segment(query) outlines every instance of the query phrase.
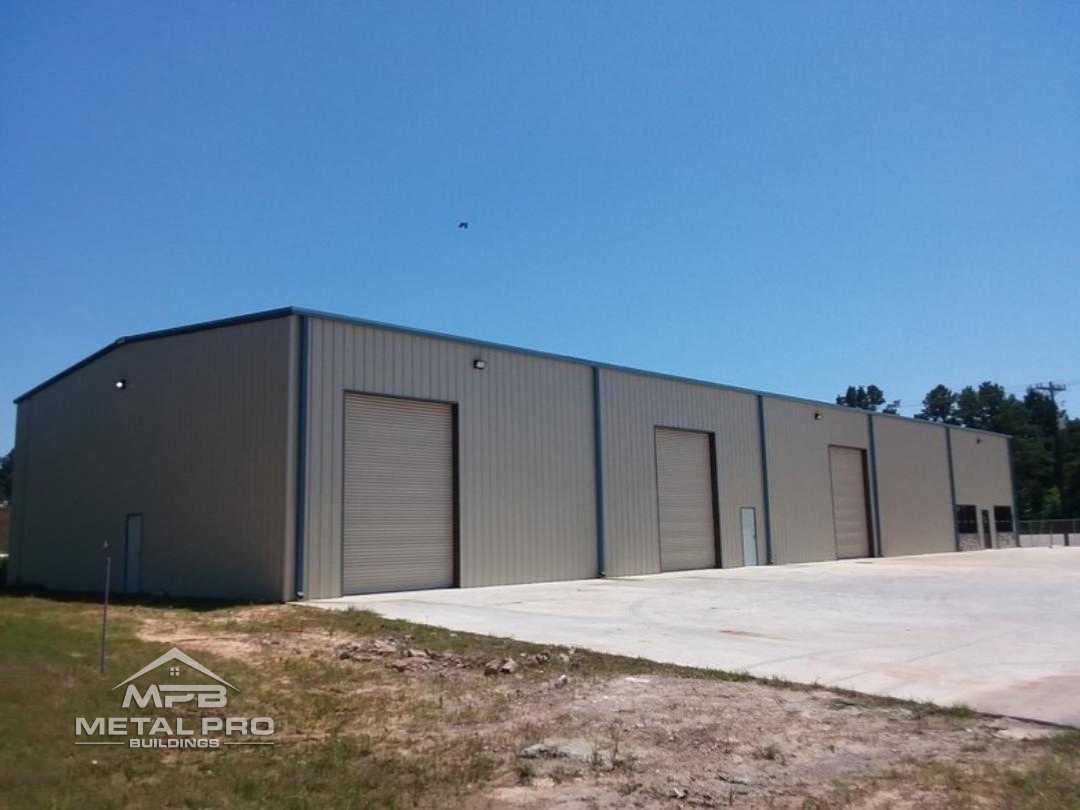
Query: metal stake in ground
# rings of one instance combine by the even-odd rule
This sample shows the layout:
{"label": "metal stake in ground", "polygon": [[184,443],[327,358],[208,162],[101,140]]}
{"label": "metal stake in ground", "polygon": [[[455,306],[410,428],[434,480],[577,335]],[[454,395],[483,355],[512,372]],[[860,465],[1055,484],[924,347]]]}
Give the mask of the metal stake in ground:
{"label": "metal stake in ground", "polygon": [[103,547],[105,554],[105,579],[101,636],[100,661],[99,665],[100,673],[104,674],[105,670],[106,652],[106,630],[109,592],[110,588],[111,564],[111,557],[109,553],[109,544],[106,540]]}

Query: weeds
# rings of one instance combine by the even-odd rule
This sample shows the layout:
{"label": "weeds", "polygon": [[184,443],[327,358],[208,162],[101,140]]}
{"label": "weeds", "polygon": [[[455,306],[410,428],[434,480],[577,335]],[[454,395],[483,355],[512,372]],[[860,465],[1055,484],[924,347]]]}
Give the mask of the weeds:
{"label": "weeds", "polygon": [[[89,808],[145,805],[150,797],[177,797],[188,806],[267,807],[337,806],[366,807],[456,806],[497,777],[542,791],[581,779],[624,797],[655,790],[655,764],[639,751],[708,749],[710,757],[739,753],[774,775],[785,771],[765,762],[798,767],[802,753],[789,763],[774,734],[738,738],[738,727],[722,712],[719,721],[679,719],[686,703],[664,702],[644,723],[626,724],[612,713],[584,727],[571,693],[629,674],[737,683],[752,680],[745,675],[672,666],[643,660],[454,632],[384,619],[362,610],[337,613],[294,607],[257,607],[207,603],[117,601],[110,611],[109,669],[105,678],[96,673],[100,607],[91,600],[0,592],[0,803],[17,807]],[[196,658],[242,687],[228,705],[238,715],[274,716],[282,743],[271,748],[168,757],[117,750],[77,750],[72,744],[71,717],[115,715],[118,699],[110,687],[162,652],[162,644],[141,641],[135,631],[148,624],[198,629],[209,638],[242,645],[242,658],[197,651]],[[935,762],[901,754],[886,769],[832,784],[828,796],[806,798],[807,809],[868,804],[877,792],[903,795],[924,806],[979,804],[1033,810],[1080,807],[1080,731],[1047,740],[1016,743],[975,737],[951,749],[957,759]],[[980,718],[966,706],[946,708],[830,690],[819,705],[868,713],[883,711],[891,721],[916,719],[909,733],[956,732]],[[454,654],[455,670],[391,671],[384,660],[340,660],[331,652],[337,644],[392,639],[398,646]],[[591,755],[541,762],[521,760],[511,742],[540,740],[555,727],[593,736]],[[532,690],[546,690],[557,675],[572,671],[574,689],[552,690],[551,712],[515,717]],[[764,807],[774,798],[755,782],[753,787],[721,787],[713,795],[734,803],[751,790]],[[513,676],[483,677],[484,661],[511,658],[521,665]],[[765,685],[806,693],[815,689],[769,679]],[[833,723],[845,723],[845,714],[828,712]],[[1001,750],[1014,754],[1002,767]]]}

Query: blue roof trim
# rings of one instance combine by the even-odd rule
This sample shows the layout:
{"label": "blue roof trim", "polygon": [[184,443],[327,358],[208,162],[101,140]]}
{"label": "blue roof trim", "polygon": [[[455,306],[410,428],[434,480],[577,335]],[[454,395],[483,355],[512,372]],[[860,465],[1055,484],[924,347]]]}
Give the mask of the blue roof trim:
{"label": "blue roof trim", "polygon": [[[295,315],[334,321],[425,337],[447,340],[480,347],[572,363],[670,381],[698,385],[770,398],[850,413],[857,409],[831,403],[726,384],[590,360],[584,358],[529,349],[516,346],[349,316],[317,310],[290,306],[245,315],[123,337],[26,392],[13,401],[18,403],[73,372],[124,344],[194,332]],[[882,412],[863,412],[879,417],[921,424],[940,424]],[[1008,436],[992,431],[950,425],[953,429],[998,436]]]}

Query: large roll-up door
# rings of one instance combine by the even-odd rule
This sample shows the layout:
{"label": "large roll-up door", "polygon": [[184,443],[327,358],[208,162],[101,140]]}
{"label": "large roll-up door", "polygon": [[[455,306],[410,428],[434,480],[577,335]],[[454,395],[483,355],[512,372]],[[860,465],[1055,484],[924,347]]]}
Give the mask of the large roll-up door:
{"label": "large roll-up door", "polygon": [[708,434],[691,431],[657,428],[655,433],[661,564],[661,570],[668,571],[714,567],[716,563],[716,545],[712,477],[712,453]]}
{"label": "large roll-up door", "polygon": [[865,451],[854,448],[829,446],[829,456],[837,559],[871,556],[865,473]]}
{"label": "large roll-up door", "polygon": [[453,585],[454,563],[453,411],[451,405],[347,393],[345,405],[343,564],[343,594],[445,587]]}

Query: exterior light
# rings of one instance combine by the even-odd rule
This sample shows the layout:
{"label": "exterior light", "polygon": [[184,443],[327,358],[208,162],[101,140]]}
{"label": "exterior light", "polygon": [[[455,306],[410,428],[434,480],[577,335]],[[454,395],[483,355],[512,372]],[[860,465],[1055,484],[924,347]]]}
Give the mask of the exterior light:
{"label": "exterior light", "polygon": [[126,389],[127,385],[126,379],[121,378],[114,381],[114,388],[118,390]]}
{"label": "exterior light", "polygon": [[486,367],[486,361],[482,359],[478,358],[473,360],[473,368],[477,370],[484,370]]}
{"label": "exterior light", "polygon": [[820,421],[822,417],[822,416],[821,412],[817,411],[816,410],[813,416],[813,417],[815,421]]}

